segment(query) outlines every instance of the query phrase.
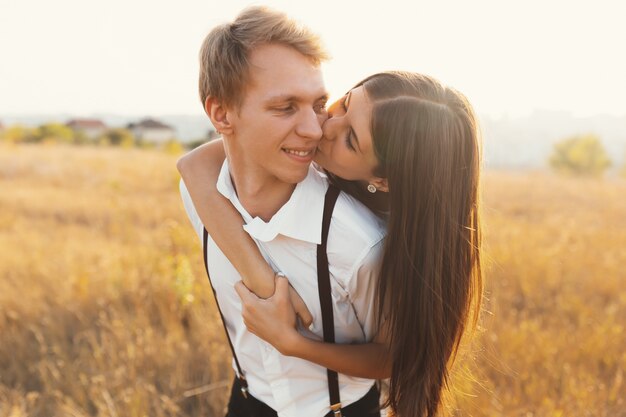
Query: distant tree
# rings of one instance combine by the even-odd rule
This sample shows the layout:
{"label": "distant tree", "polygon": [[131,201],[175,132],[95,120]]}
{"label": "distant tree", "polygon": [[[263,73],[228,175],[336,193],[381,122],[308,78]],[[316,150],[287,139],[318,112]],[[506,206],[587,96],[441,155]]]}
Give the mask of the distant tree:
{"label": "distant tree", "polygon": [[553,152],[549,160],[551,167],[557,171],[569,174],[598,176],[603,174],[607,168],[611,166],[611,162],[600,140],[596,135],[590,134],[570,137],[554,145]]}
{"label": "distant tree", "polygon": [[18,143],[34,141],[33,140],[34,133],[32,128],[28,128],[21,125],[14,125],[7,128],[0,134],[0,139],[5,142],[12,143]]}
{"label": "distant tree", "polygon": [[57,143],[72,143],[74,139],[74,133],[72,129],[65,125],[60,123],[45,123],[33,131],[32,142]]}
{"label": "distant tree", "polygon": [[115,128],[111,129],[108,129],[103,136],[99,138],[99,143],[103,145],[109,145],[127,147],[131,147],[135,145],[135,138],[133,134],[130,130],[123,128]]}

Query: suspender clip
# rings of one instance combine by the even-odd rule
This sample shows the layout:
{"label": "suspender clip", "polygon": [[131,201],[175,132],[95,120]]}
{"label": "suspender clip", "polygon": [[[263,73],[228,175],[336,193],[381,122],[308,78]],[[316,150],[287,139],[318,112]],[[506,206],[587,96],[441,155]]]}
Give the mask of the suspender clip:
{"label": "suspender clip", "polygon": [[248,386],[246,378],[243,375],[243,374],[239,376],[239,382],[240,380],[241,387],[240,389],[243,396],[246,400],[248,397]]}
{"label": "suspender clip", "polygon": [[334,417],[342,417],[341,406],[341,402],[334,404],[330,407],[333,412]]}

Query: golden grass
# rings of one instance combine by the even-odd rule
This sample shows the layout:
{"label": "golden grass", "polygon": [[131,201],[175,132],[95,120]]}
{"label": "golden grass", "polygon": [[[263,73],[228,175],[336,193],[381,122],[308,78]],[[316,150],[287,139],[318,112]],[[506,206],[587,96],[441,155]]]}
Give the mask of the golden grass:
{"label": "golden grass", "polygon": [[[51,146],[0,146],[0,417],[39,416],[222,416],[231,376],[229,355],[202,266],[198,241],[187,220],[178,197],[174,155],[152,150]],[[523,174],[488,172],[484,182],[484,206],[487,291],[482,325],[469,349],[459,357],[452,380],[450,414],[482,416],[625,416],[626,330],[626,179],[600,180],[563,179],[547,174]]]}
{"label": "golden grass", "polygon": [[[485,256],[487,285],[483,330],[474,342],[475,363],[471,367],[483,388],[473,392],[476,397],[460,397],[461,409],[472,415],[557,416],[626,416],[626,385],[623,380],[626,366],[626,182],[622,179],[601,180],[561,178],[546,173],[524,174],[489,172],[484,181]],[[461,380],[459,386],[466,386],[467,382]]]}

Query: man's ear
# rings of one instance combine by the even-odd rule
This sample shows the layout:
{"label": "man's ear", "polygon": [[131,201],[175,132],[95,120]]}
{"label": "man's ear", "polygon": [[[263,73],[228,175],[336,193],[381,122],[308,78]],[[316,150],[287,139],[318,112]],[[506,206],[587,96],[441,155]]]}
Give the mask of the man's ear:
{"label": "man's ear", "polygon": [[215,97],[208,96],[205,101],[205,112],[209,117],[212,123],[218,132],[222,134],[232,134],[233,127],[229,119],[230,111],[219,101]]}
{"label": "man's ear", "polygon": [[389,192],[388,183],[387,179],[385,178],[374,177],[368,182],[371,184],[375,186],[377,190],[378,191],[385,192]]}

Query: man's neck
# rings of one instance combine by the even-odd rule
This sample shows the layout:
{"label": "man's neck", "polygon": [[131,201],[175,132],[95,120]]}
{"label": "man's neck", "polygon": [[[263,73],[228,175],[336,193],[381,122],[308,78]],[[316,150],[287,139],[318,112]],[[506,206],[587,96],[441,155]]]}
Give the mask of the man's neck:
{"label": "man's neck", "polygon": [[280,181],[274,177],[264,176],[256,172],[249,172],[238,165],[236,161],[229,160],[230,175],[239,200],[242,205],[252,217],[258,217],[267,222],[271,219],[290,198],[295,188],[296,184],[290,184]]}

